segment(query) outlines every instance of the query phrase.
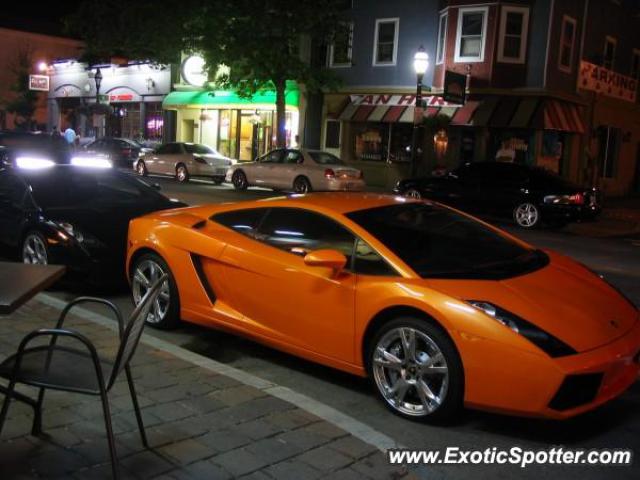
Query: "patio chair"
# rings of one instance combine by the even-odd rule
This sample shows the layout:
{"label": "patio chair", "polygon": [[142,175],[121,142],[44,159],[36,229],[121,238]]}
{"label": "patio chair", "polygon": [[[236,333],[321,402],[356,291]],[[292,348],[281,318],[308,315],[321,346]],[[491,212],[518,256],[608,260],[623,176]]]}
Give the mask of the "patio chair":
{"label": "patio chair", "polygon": [[[35,412],[32,433],[37,434],[41,432],[41,411],[45,390],[49,389],[97,396],[101,398],[114,479],[119,477],[119,471],[107,394],[121,373],[125,372],[143,445],[148,448],[146,436],[129,365],[139,342],[149,312],[161,291],[163,284],[167,279],[167,275],[163,275],[150,287],[140,303],[133,311],[126,326],[117,306],[107,300],[91,297],[80,297],[69,303],[63,310],[54,329],[42,329],[31,332],[23,338],[16,353],[3,361],[0,365],[0,376],[10,381],[0,415],[0,436],[2,431],[16,384],[19,383],[40,388],[37,401],[34,405]],[[100,358],[95,347],[87,337],[74,330],[62,329],[63,323],[70,310],[77,305],[89,302],[98,303],[106,306],[112,310],[118,321],[120,344],[115,359],[111,361]],[[58,337],[66,337],[80,343],[82,348],[75,348],[56,344]],[[51,337],[50,342],[38,346],[28,347],[31,341],[41,337]]]}

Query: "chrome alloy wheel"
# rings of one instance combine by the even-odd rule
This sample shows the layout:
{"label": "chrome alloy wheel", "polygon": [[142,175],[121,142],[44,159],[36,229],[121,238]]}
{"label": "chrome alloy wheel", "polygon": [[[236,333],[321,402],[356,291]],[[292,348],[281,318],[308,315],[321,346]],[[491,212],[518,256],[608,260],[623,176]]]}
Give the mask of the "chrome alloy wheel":
{"label": "chrome alloy wheel", "polygon": [[530,228],[534,226],[538,223],[540,215],[537,207],[531,203],[524,203],[517,206],[514,212],[514,217],[517,224],[522,227],[526,228]]}
{"label": "chrome alloy wheel", "polygon": [[176,176],[178,181],[181,182],[185,182],[188,178],[188,173],[187,168],[183,165],[181,165],[177,167],[176,172]]}
{"label": "chrome alloy wheel", "polygon": [[48,265],[48,260],[47,249],[41,236],[31,232],[24,240],[22,253],[23,263],[28,264],[33,264]]}
{"label": "chrome alloy wheel", "polygon": [[419,190],[412,188],[405,192],[405,196],[409,198],[417,199],[421,199],[422,197],[422,195]]}
{"label": "chrome alloy wheel", "polygon": [[394,409],[408,416],[421,417],[431,414],[440,407],[446,398],[449,382],[449,371],[444,355],[432,338],[419,330],[408,327],[399,327],[391,330],[382,337],[375,347],[372,369],[377,387],[388,404]]}
{"label": "chrome alloy wheel", "polygon": [[[152,260],[145,260],[136,265],[133,276],[132,283],[132,291],[134,302],[136,306],[141,302],[145,294],[151,287],[165,272],[159,264]],[[156,324],[163,320],[169,310],[170,302],[170,296],[169,281],[166,279],[161,288],[160,292],[148,314],[146,321],[150,324]]]}
{"label": "chrome alloy wheel", "polygon": [[144,163],[139,161],[137,164],[137,173],[142,176],[145,176],[147,172],[146,171],[146,167]]}

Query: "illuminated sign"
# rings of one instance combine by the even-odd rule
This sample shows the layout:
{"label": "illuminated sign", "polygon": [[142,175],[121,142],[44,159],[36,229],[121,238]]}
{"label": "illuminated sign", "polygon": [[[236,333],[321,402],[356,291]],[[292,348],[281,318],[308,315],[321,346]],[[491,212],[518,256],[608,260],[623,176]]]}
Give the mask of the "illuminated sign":
{"label": "illuminated sign", "polygon": [[109,101],[112,102],[122,102],[133,101],[134,99],[132,94],[119,94],[117,95],[110,95],[109,97]]}
{"label": "illuminated sign", "polygon": [[37,91],[44,91],[49,92],[49,76],[45,75],[29,75],[29,89]]}
{"label": "illuminated sign", "polygon": [[[360,94],[349,96],[352,104],[362,106],[415,106],[416,98],[415,94],[398,95],[386,94]],[[427,107],[459,107],[462,105],[449,103],[439,96],[422,96],[423,105]]]}
{"label": "illuminated sign", "polygon": [[191,85],[201,87],[207,82],[208,78],[205,66],[205,61],[200,55],[193,55],[188,57],[183,61],[181,71],[182,77],[185,82]]}
{"label": "illuminated sign", "polygon": [[604,94],[604,95],[635,103],[637,96],[638,84],[638,80],[615,72],[585,61],[581,61],[578,79],[578,88]]}

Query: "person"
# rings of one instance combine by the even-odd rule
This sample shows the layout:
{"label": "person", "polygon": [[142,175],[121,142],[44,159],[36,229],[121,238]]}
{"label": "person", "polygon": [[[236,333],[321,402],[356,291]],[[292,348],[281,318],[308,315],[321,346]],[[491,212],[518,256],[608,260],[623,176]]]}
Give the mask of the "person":
{"label": "person", "polygon": [[508,162],[514,162],[516,155],[515,149],[510,145],[506,144],[508,143],[504,141],[501,143],[501,147],[496,154],[495,161]]}
{"label": "person", "polygon": [[77,136],[75,131],[70,125],[64,132],[64,137],[67,143],[71,146],[72,146],[76,143],[75,142]]}
{"label": "person", "polygon": [[52,128],[51,132],[51,136],[54,137],[59,137],[60,135],[60,133],[57,127],[57,126],[54,125]]}

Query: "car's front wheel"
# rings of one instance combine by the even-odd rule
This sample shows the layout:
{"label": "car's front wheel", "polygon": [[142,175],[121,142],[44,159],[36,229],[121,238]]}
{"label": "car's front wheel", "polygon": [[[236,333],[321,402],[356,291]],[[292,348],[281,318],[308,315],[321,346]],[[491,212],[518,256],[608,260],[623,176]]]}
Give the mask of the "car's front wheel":
{"label": "car's front wheel", "polygon": [[524,202],[515,206],[513,213],[513,217],[518,226],[523,228],[530,229],[537,227],[541,222],[541,214],[539,208],[535,204],[528,202]]}
{"label": "car's front wheel", "polygon": [[233,173],[232,178],[232,184],[236,190],[246,190],[248,186],[248,181],[245,173],[241,170],[238,170]]}
{"label": "car's front wheel", "polygon": [[30,231],[25,237],[22,244],[22,262],[28,264],[35,264],[46,265],[50,263],[50,255],[46,240],[43,235],[36,231]]}
{"label": "car's front wheel", "polygon": [[442,329],[428,321],[412,317],[401,317],[387,323],[375,333],[369,349],[367,365],[370,376],[380,397],[393,412],[407,418],[428,421],[440,421],[449,419],[462,408],[464,388],[464,378],[462,364],[454,344]]}
{"label": "car's front wheel", "polygon": [[311,183],[306,177],[300,176],[295,179],[293,183],[293,188],[294,192],[300,194],[304,194],[308,193],[312,191]]}
{"label": "car's front wheel", "polygon": [[136,166],[136,170],[138,174],[142,176],[146,176],[148,173],[145,163],[142,161],[138,161]]}
{"label": "car's front wheel", "polygon": [[183,164],[179,164],[176,168],[176,179],[178,182],[183,183],[188,181],[190,177],[187,167]]}
{"label": "car's front wheel", "polygon": [[410,198],[419,199],[423,198],[421,193],[418,189],[414,188],[409,188],[409,189],[405,191],[404,196]]}
{"label": "car's front wheel", "polygon": [[139,257],[135,262],[131,271],[131,284],[133,301],[136,306],[141,302],[147,292],[162,275],[166,273],[169,277],[162,285],[160,293],[151,308],[145,321],[148,325],[160,329],[170,329],[175,327],[179,322],[180,303],[178,291],[173,275],[166,262],[158,255],[154,253],[147,253]]}

